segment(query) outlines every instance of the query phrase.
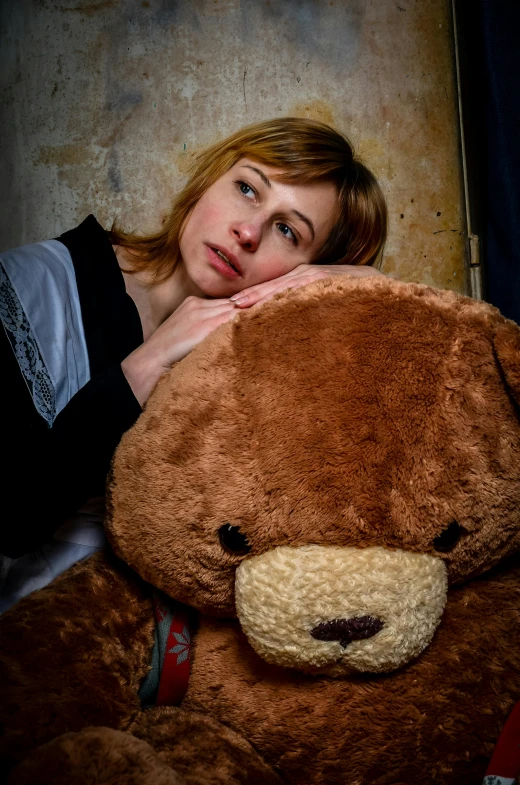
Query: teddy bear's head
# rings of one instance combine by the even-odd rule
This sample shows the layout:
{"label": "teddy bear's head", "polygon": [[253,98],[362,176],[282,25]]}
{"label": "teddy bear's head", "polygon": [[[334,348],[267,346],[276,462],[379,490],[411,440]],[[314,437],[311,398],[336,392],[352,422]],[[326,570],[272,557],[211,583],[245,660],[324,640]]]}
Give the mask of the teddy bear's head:
{"label": "teddy bear's head", "polygon": [[116,552],[144,578],[171,596],[211,615],[238,617],[252,647],[269,662],[335,676],[354,671],[391,671],[418,655],[429,643],[442,617],[448,584],[464,581],[489,569],[520,546],[520,329],[487,305],[448,292],[376,278],[353,280],[341,277],[290,292],[256,310],[241,313],[236,320],[217,331],[162,380],[135,427],[125,435],[114,459],[107,527]]}

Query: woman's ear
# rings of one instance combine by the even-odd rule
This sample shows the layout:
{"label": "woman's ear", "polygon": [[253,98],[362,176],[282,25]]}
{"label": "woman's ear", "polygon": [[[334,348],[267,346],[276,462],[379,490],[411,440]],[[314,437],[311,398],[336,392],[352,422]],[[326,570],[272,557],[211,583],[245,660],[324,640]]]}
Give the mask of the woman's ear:
{"label": "woman's ear", "polygon": [[494,339],[494,346],[497,358],[508,388],[516,402],[520,405],[520,327],[511,321],[505,320],[498,324],[496,329]]}

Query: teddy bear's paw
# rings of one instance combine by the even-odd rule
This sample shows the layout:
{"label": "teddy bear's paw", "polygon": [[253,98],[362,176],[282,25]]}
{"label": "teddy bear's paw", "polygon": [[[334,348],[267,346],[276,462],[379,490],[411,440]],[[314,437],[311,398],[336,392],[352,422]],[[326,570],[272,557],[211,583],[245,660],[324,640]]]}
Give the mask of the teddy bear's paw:
{"label": "teddy bear's paw", "polygon": [[149,744],[125,732],[102,727],[98,728],[91,727],[77,733],[67,733],[34,750],[12,771],[7,785],[93,785],[186,785],[185,779],[174,771],[161,759]]}
{"label": "teddy bear's paw", "polygon": [[278,775],[263,759],[245,738],[217,720],[198,712],[174,707],[156,707],[142,713],[131,728],[133,734],[151,744],[161,757],[183,775],[186,785],[283,785]]}

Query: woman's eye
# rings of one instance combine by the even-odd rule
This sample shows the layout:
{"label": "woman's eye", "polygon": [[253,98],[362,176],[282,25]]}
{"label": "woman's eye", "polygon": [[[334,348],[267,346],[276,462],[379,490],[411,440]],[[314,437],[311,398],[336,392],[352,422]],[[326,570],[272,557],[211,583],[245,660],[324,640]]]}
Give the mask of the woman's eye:
{"label": "woman's eye", "polygon": [[252,187],[247,183],[243,181],[235,181],[235,183],[238,188],[243,195],[249,198],[255,198],[256,193]]}
{"label": "woman's eye", "polygon": [[453,549],[460,539],[463,529],[456,521],[452,521],[444,530],[441,534],[434,539],[433,543],[435,550],[442,552],[448,552]]}
{"label": "woman's eye", "polygon": [[234,555],[243,555],[249,552],[251,549],[246,536],[240,531],[239,527],[228,524],[224,524],[218,531],[220,542],[223,548]]}
{"label": "woman's eye", "polygon": [[277,226],[282,235],[290,240],[296,245],[297,240],[295,235],[293,231],[286,224],[282,223],[278,223]]}

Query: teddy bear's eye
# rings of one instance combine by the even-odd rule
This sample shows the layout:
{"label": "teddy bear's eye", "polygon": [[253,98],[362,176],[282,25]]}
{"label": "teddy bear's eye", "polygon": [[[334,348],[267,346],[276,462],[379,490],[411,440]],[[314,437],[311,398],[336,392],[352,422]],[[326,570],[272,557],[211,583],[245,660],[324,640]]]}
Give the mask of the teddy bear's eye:
{"label": "teddy bear's eye", "polygon": [[224,524],[219,530],[219,536],[220,542],[223,548],[235,555],[242,555],[248,553],[251,549],[251,548],[245,535],[240,530],[238,526],[233,526],[229,524]]}
{"label": "teddy bear's eye", "polygon": [[441,534],[434,539],[433,543],[435,550],[442,552],[447,552],[453,549],[459,540],[462,532],[462,527],[454,520],[447,526]]}

